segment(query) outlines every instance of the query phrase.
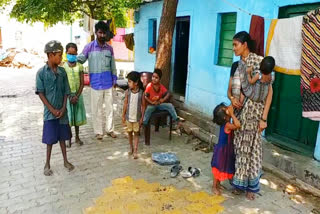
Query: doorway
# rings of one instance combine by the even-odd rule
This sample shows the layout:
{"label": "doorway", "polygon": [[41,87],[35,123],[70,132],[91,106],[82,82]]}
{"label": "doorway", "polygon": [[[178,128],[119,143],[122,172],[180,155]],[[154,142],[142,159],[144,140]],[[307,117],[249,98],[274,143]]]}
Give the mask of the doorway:
{"label": "doorway", "polygon": [[187,17],[178,17],[176,20],[176,32],[175,43],[174,62],[173,85],[173,92],[181,96],[185,96],[187,78],[188,70],[188,66],[189,44],[190,22],[190,16],[185,16]]}

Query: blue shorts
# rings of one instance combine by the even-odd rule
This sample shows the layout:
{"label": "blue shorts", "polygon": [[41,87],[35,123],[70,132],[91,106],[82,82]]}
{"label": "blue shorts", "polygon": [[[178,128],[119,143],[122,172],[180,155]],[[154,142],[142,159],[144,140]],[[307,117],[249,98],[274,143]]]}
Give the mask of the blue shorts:
{"label": "blue shorts", "polygon": [[53,119],[55,120],[50,120],[44,121],[43,130],[42,142],[45,144],[49,144],[50,145],[55,144],[59,141],[71,140],[71,130],[69,124],[61,124],[59,123],[59,119]]}

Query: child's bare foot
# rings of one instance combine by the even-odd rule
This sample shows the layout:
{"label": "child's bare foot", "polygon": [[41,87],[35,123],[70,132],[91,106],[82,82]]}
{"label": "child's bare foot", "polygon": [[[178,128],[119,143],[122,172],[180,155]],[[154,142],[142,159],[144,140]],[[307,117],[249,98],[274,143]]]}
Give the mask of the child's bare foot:
{"label": "child's bare foot", "polygon": [[137,151],[136,153],[135,151],[133,155],[134,159],[138,159]]}
{"label": "child's bare foot", "polygon": [[77,138],[75,142],[75,143],[81,145],[79,146],[83,145],[83,142],[79,139],[81,138]]}
{"label": "child's bare foot", "polygon": [[130,150],[128,153],[129,156],[133,155],[134,151],[133,153],[133,150]]}
{"label": "child's bare foot", "polygon": [[69,172],[73,170],[75,168],[72,164],[67,161],[64,163],[65,168],[66,167],[67,168]]}
{"label": "child's bare foot", "polygon": [[246,194],[246,198],[249,200],[254,200],[255,198],[255,194],[252,192],[247,192]]}
{"label": "child's bare foot", "polygon": [[221,190],[220,189],[215,187],[216,186],[212,186],[212,192],[217,195],[221,195]]}
{"label": "child's bare foot", "polygon": [[54,173],[53,172],[50,168],[50,165],[46,164],[44,168],[44,175],[46,176],[50,176]]}

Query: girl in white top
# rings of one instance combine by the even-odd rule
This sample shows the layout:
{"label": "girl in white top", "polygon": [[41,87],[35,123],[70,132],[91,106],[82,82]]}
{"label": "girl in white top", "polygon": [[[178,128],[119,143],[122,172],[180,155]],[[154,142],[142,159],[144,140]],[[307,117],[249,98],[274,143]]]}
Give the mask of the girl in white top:
{"label": "girl in white top", "polygon": [[137,154],[139,139],[139,131],[142,124],[144,115],[145,107],[145,102],[143,89],[143,85],[140,79],[140,73],[135,71],[131,71],[127,76],[129,89],[126,91],[123,110],[122,119],[123,124],[125,125],[127,129],[130,148],[129,155],[133,155],[134,159],[138,158]]}

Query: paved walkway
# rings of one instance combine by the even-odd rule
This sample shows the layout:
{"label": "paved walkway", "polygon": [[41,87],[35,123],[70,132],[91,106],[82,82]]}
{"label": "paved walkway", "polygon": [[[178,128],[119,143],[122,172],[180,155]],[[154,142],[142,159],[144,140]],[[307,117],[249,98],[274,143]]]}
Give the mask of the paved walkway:
{"label": "paved walkway", "polygon": [[[0,68],[0,213],[45,213],[49,214],[82,213],[84,209],[94,205],[94,199],[100,196],[104,188],[110,186],[113,179],[129,176],[135,179],[144,179],[148,182],[158,182],[162,185],[172,185],[177,188],[184,188],[194,191],[205,191],[210,192],[212,180],[210,167],[211,153],[204,153],[200,151],[192,151],[193,143],[186,134],[181,137],[174,135],[171,143],[168,139],[167,129],[161,128],[159,133],[152,133],[151,147],[144,146],[142,137],[139,150],[141,156],[137,161],[127,156],[128,146],[120,121],[120,116],[116,115],[115,128],[119,133],[117,140],[106,137],[100,142],[94,139],[91,124],[89,102],[90,98],[89,88],[84,88],[85,103],[87,108],[88,124],[80,128],[80,137],[85,142],[83,146],[73,145],[68,151],[68,160],[76,166],[75,171],[69,172],[64,168],[60,148],[56,144],[53,149],[51,165],[54,175],[50,177],[43,176],[43,168],[45,161],[45,147],[41,142],[43,107],[39,98],[34,93],[35,70],[16,70]],[[267,173],[262,181],[262,189],[255,202],[247,201],[243,195],[235,197],[227,191],[224,195],[227,199],[223,204],[226,213],[279,213],[283,214],[308,213],[314,208],[313,202],[298,195],[295,190],[282,181]],[[169,173],[169,167],[160,166],[153,163],[150,158],[152,152],[167,151],[175,152],[185,168],[189,166],[200,167],[203,174],[198,178],[186,180],[180,177],[171,180]],[[118,103],[113,106],[117,110],[122,109]],[[120,103],[122,97],[115,96],[116,100]],[[294,193],[289,195],[290,190]]]}

